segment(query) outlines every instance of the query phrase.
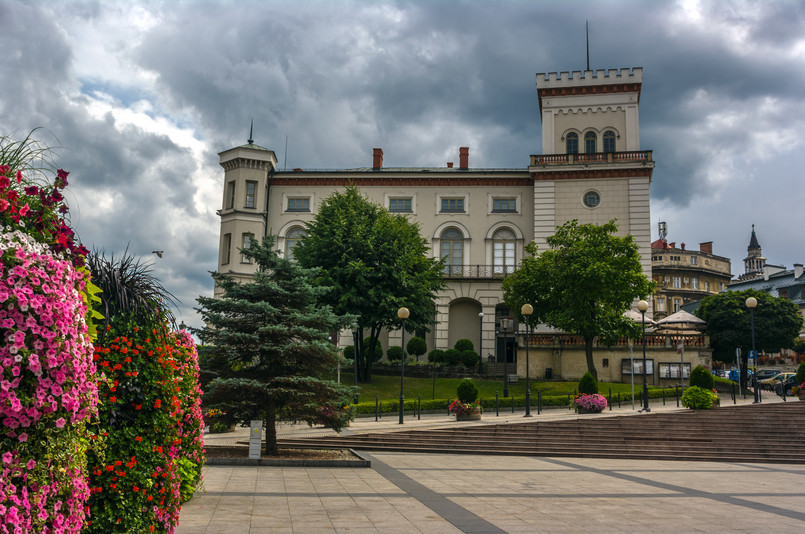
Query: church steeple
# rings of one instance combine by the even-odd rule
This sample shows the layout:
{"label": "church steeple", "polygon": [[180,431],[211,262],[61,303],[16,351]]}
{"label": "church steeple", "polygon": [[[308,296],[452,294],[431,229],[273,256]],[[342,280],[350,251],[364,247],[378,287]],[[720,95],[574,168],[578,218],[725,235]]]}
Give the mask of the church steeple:
{"label": "church steeple", "polygon": [[739,277],[740,280],[744,280],[754,278],[762,275],[765,267],[766,259],[762,255],[762,250],[756,235],[755,226],[753,223],[749,246],[747,247],[748,256],[744,259],[745,267],[745,273]]}

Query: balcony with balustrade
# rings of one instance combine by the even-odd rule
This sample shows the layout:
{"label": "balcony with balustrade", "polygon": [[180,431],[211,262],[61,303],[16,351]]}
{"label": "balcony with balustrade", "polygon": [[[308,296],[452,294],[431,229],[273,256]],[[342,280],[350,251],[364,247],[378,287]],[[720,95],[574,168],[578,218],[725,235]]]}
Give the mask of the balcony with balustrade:
{"label": "balcony with balustrade", "polygon": [[516,267],[512,266],[488,265],[445,265],[443,268],[443,277],[447,279],[476,279],[480,280],[497,279],[502,279],[512,274]]}

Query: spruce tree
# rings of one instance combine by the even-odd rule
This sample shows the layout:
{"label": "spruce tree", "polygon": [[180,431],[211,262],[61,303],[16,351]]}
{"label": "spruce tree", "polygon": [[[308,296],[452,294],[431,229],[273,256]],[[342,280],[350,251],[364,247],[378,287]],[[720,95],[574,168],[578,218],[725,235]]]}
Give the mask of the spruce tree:
{"label": "spruce tree", "polygon": [[257,263],[258,269],[251,282],[240,283],[225,274],[213,273],[214,281],[224,291],[220,298],[199,297],[200,311],[206,326],[198,332],[204,343],[213,345],[219,361],[218,376],[209,383],[204,400],[205,406],[222,410],[235,420],[245,424],[254,419],[263,419],[266,430],[265,454],[277,454],[276,421],[324,423],[338,430],[351,419],[352,413],[349,407],[350,389],[331,380],[338,359],[338,351],[328,338],[329,333],[352,321],[352,317],[337,318],[329,306],[318,305],[320,294],[330,288],[312,286],[310,281],[312,273],[292,260],[280,257],[275,249],[274,236],[266,236],[261,243],[253,242],[251,247],[242,251],[244,256]]}

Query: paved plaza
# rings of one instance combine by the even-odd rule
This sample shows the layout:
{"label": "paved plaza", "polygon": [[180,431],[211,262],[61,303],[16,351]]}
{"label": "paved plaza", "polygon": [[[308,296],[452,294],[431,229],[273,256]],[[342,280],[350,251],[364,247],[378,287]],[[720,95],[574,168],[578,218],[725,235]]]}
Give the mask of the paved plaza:
{"label": "paved plaza", "polygon": [[[501,456],[362,452],[372,463],[372,468],[319,468],[206,466],[203,489],[189,502],[183,505],[177,534],[362,533],[570,533],[805,532],[805,465],[651,461]],[[373,419],[355,422],[349,431],[399,429],[388,418],[376,423]],[[423,420],[406,420],[406,426],[433,427],[441,425],[447,416],[423,416]],[[543,413],[540,417],[556,418],[572,416],[560,411]],[[504,417],[485,416],[486,421],[503,422]],[[300,433],[302,429],[288,427],[282,433]],[[676,409],[652,405],[652,410]],[[512,422],[523,417],[508,417]]]}

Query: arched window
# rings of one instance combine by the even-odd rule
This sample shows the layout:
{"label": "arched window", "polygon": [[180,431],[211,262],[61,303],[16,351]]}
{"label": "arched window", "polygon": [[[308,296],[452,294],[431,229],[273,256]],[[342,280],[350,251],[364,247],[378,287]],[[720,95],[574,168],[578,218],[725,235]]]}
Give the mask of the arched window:
{"label": "arched window", "polygon": [[603,138],[603,151],[606,153],[611,153],[616,151],[616,136],[613,131],[609,130],[604,133]]}
{"label": "arched window", "polygon": [[578,154],[578,144],[579,142],[578,138],[578,134],[571,132],[566,135],[566,154]]}
{"label": "arched window", "polygon": [[494,233],[493,238],[493,269],[495,274],[512,273],[514,270],[516,257],[515,252],[516,236],[513,231],[507,228],[501,228]]}
{"label": "arched window", "polygon": [[286,233],[285,240],[285,256],[290,259],[293,259],[293,249],[306,234],[303,228],[299,227],[293,227]]}
{"label": "arched window", "polygon": [[464,236],[457,228],[449,228],[442,232],[440,239],[440,247],[441,257],[445,258],[444,272],[448,274],[459,274],[462,272],[463,258]]}
{"label": "arched window", "polygon": [[589,154],[597,152],[597,135],[593,132],[587,132],[584,137],[585,141],[585,152]]}

